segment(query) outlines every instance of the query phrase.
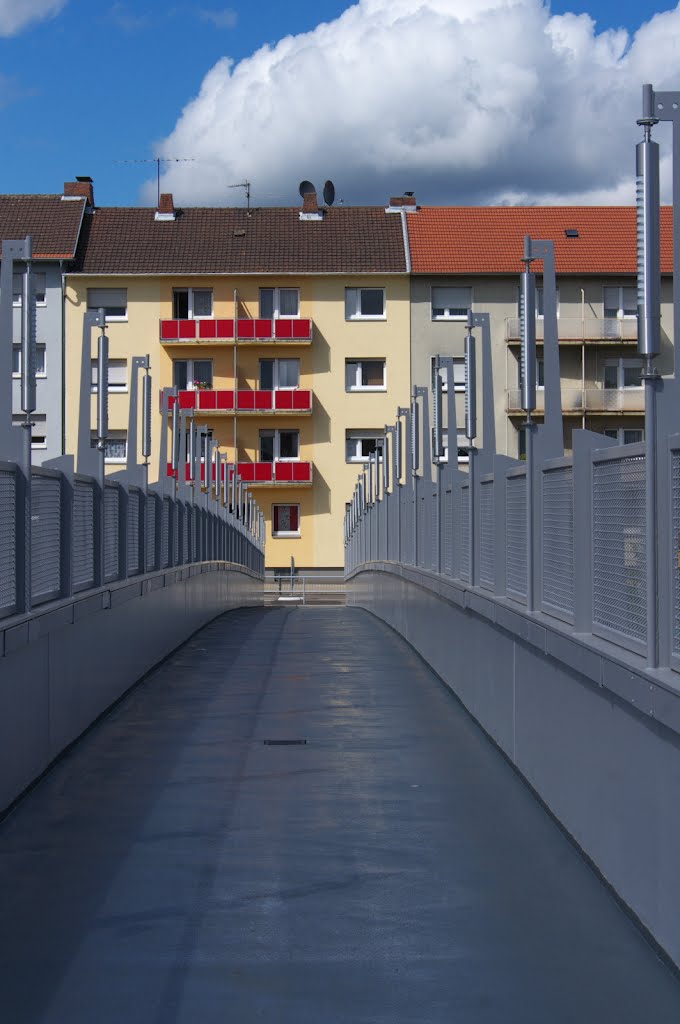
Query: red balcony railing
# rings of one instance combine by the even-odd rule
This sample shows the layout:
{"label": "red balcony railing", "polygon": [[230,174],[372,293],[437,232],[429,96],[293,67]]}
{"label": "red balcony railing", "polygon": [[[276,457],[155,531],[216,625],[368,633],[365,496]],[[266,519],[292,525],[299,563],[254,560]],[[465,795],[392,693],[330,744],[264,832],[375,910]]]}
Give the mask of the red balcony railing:
{"label": "red balcony railing", "polygon": [[160,341],[165,342],[202,341],[209,342],[222,341],[226,342],[239,341],[311,341],[312,333],[312,321],[308,318],[286,319],[260,319],[241,318],[235,319],[160,320]]}
{"label": "red balcony railing", "polygon": [[[286,485],[312,485],[312,463],[304,461],[278,462],[239,462],[236,470],[244,482],[253,485],[259,484],[264,485],[281,484]],[[205,465],[201,463],[201,482],[205,481]],[[186,479],[190,479],[190,466],[187,462],[185,469]],[[174,475],[171,464],[167,465],[168,476]],[[223,463],[222,470],[223,478],[227,467]],[[230,463],[228,467],[230,472],[230,480],[233,467]]]}
{"label": "red balcony railing", "polygon": [[[179,409],[226,414],[235,412],[270,413],[288,412],[301,413],[310,413],[312,409],[312,391],[307,389],[297,390],[232,390],[193,389],[178,391]],[[169,409],[173,406],[176,400],[174,396],[169,397]]]}

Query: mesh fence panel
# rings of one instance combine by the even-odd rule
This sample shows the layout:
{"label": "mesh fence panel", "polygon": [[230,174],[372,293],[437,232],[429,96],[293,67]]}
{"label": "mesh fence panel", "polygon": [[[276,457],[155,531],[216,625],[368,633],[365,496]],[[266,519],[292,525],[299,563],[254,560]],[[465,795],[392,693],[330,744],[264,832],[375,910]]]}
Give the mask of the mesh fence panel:
{"label": "mesh fence panel", "polygon": [[469,545],[470,531],[469,485],[465,485],[454,490],[454,526],[456,538],[455,553],[455,574],[458,578],[469,581],[470,571]]}
{"label": "mesh fence panel", "polygon": [[95,573],[94,558],[95,554],[94,531],[94,485],[89,482],[76,480],[74,486],[73,515],[73,582],[74,588],[82,588],[94,585]]}
{"label": "mesh fence panel", "polygon": [[439,497],[437,491],[432,491],[430,496],[431,506],[431,514],[430,518],[431,522],[430,535],[430,557],[429,561],[430,567],[435,573],[438,569],[438,549],[440,542],[440,538],[439,533],[440,529],[439,516]]}
{"label": "mesh fence panel", "polygon": [[643,457],[630,457],[593,464],[593,622],[626,638],[641,642],[646,641],[646,563],[645,540],[645,461]]}
{"label": "mesh fence panel", "polygon": [[526,484],[526,475],[506,477],[506,584],[508,593],[515,597],[526,598],[527,586],[527,574],[526,559],[527,555],[526,540],[527,489]]}
{"label": "mesh fence panel", "polygon": [[547,470],[543,474],[542,521],[543,541],[543,562],[542,599],[544,604],[572,615],[574,610],[574,567],[573,544],[574,539],[573,494],[573,470],[571,466]]}
{"label": "mesh fence panel", "polygon": [[675,451],[672,455],[672,527],[671,550],[673,554],[673,636],[672,640],[674,653],[680,655],[680,569],[676,552],[680,549],[680,452]]}
{"label": "mesh fence panel", "polygon": [[104,496],[104,575],[107,582],[117,578],[119,573],[118,559],[119,525],[119,497],[118,488],[114,485],[106,485]]}
{"label": "mesh fence panel", "polygon": [[189,540],[189,520],[191,513],[189,507],[186,505],[183,506],[182,525],[182,559],[184,564],[188,563],[190,560],[188,544]]}
{"label": "mesh fence panel", "polygon": [[127,569],[128,575],[134,575],[140,573],[140,520],[141,492],[130,489],[128,497],[127,512]]}
{"label": "mesh fence panel", "polygon": [[61,525],[61,479],[32,474],[31,541],[31,603],[36,604],[58,595],[61,590],[61,572],[60,549]]}
{"label": "mesh fence panel", "polygon": [[169,547],[170,539],[169,535],[170,519],[170,498],[164,498],[162,502],[161,519],[161,568],[166,568],[169,563]]}
{"label": "mesh fence panel", "polygon": [[443,496],[444,506],[443,511],[442,562],[444,573],[448,575],[453,575],[453,493],[450,488],[445,491]]}
{"label": "mesh fence panel", "polygon": [[16,609],[17,593],[17,539],[16,516],[17,512],[16,493],[16,474],[12,471],[0,471],[0,614],[9,614]]}
{"label": "mesh fence panel", "polygon": [[493,588],[495,581],[495,552],[494,481],[487,481],[480,484],[480,583],[484,586]]}
{"label": "mesh fence panel", "polygon": [[416,522],[417,551],[417,565],[423,569],[426,564],[426,541],[425,536],[427,527],[426,504],[425,495],[419,494],[416,508],[417,524]]}
{"label": "mesh fence panel", "polygon": [[173,564],[177,566],[179,559],[179,545],[181,522],[181,516],[182,508],[179,502],[174,502],[172,510],[172,540]]}
{"label": "mesh fence panel", "polygon": [[156,523],[157,500],[155,495],[148,494],[146,504],[146,572],[153,570],[155,566]]}

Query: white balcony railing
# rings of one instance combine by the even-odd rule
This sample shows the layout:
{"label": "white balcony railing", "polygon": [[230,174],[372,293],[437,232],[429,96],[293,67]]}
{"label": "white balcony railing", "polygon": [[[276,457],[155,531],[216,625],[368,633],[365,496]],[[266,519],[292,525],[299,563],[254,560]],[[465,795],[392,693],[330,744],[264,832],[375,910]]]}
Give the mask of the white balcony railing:
{"label": "white balcony railing", "polygon": [[[562,341],[592,341],[596,342],[637,341],[637,318],[632,318],[560,317],[557,322],[558,326],[558,339]],[[506,318],[506,341],[517,341],[521,339],[520,317]],[[539,341],[544,339],[544,318],[536,318],[536,336]]]}

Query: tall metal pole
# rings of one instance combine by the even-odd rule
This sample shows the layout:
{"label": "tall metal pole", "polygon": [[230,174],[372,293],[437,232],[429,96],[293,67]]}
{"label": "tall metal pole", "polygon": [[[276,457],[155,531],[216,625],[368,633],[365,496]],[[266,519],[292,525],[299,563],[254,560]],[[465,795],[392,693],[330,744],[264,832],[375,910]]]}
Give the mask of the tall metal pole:
{"label": "tall metal pole", "polygon": [[522,343],[521,353],[522,387],[522,407],[527,417],[524,425],[526,444],[526,568],[527,575],[526,586],[527,611],[535,611],[534,562],[534,426],[532,415],[536,406],[536,305],[535,278],[530,269],[532,260],[530,236],[525,236],[523,261],[526,269],[521,274],[520,312]]}
{"label": "tall metal pole", "polygon": [[[473,314],[469,309],[467,320],[464,349],[465,363],[465,435],[468,442],[468,478],[469,528],[468,532],[469,554],[469,583],[474,586],[476,575],[475,552],[476,539],[475,520],[476,456],[475,440],[477,435],[476,393],[477,386],[476,377],[476,343],[472,333],[473,323]],[[449,426],[449,457],[451,462],[451,453],[457,450],[457,424],[453,424],[456,438],[451,438],[451,426]]]}

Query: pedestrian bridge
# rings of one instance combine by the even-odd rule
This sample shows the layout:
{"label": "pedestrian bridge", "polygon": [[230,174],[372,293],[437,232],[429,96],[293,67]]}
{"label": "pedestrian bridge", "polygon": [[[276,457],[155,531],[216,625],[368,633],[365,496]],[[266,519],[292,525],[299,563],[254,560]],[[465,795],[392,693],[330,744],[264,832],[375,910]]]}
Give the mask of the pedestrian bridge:
{"label": "pedestrian bridge", "polygon": [[676,1022],[680,1017],[680,983],[527,786],[442,682],[408,644],[379,619],[358,608],[237,609],[215,619],[151,672],[52,767],[0,826],[2,1019],[15,1024],[205,1024],[267,1020],[311,1024],[343,1022],[533,1024]]}

